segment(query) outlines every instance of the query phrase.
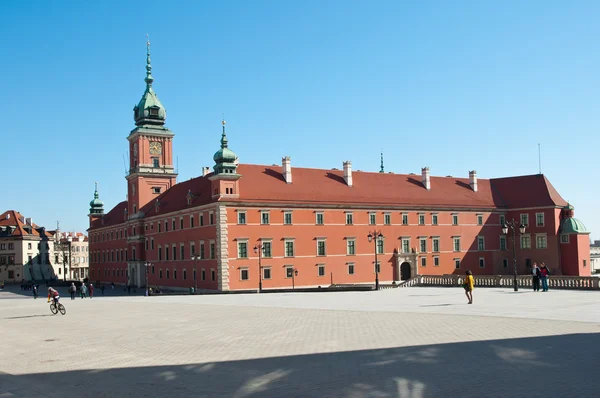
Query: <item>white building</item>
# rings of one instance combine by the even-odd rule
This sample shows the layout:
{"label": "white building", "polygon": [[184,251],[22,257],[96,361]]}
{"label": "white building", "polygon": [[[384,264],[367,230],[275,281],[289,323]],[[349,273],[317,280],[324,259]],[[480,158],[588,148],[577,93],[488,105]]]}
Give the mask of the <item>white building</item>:
{"label": "white building", "polygon": [[590,245],[590,255],[591,273],[594,274],[600,274],[600,240],[595,240],[593,244]]}

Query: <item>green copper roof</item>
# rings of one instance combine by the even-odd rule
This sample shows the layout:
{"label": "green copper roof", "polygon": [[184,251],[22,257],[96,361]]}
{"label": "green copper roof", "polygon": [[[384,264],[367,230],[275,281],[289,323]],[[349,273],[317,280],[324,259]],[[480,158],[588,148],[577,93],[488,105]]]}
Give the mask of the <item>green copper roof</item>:
{"label": "green copper roof", "polygon": [[103,212],[103,207],[104,203],[99,198],[99,196],[97,188],[97,182],[95,185],[94,199],[90,202],[90,214],[102,214]]}
{"label": "green copper roof", "polygon": [[560,227],[560,233],[565,234],[574,234],[589,233],[583,223],[577,219],[572,217],[570,217],[563,220]]}
{"label": "green copper roof", "polygon": [[214,154],[213,159],[217,164],[222,163],[234,163],[237,157],[235,153],[228,148],[228,140],[226,136],[225,129],[225,121],[223,121],[223,130],[221,140],[221,149]]}
{"label": "green copper roof", "polygon": [[147,55],[146,76],[145,80],[146,84],[146,89],[140,101],[134,108],[134,118],[136,125],[153,124],[163,125],[166,119],[166,110],[159,100],[156,94],[152,88],[152,84],[154,80],[151,74],[150,43],[148,40],[147,45]]}

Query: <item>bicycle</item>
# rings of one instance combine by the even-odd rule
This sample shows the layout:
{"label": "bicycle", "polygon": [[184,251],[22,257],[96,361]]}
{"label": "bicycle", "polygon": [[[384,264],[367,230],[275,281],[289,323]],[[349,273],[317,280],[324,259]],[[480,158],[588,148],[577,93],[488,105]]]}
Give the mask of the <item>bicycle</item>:
{"label": "bicycle", "polygon": [[57,314],[60,311],[61,314],[64,315],[66,314],[66,310],[63,304],[59,303],[57,304],[56,302],[52,302],[50,305],[50,309],[53,315]]}

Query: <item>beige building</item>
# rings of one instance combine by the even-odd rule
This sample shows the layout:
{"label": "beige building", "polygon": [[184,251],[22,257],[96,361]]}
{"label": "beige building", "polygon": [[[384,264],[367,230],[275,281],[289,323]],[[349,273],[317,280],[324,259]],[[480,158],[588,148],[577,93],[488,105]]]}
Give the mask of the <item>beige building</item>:
{"label": "beige building", "polygon": [[89,274],[88,238],[84,234],[77,232],[63,232],[56,230],[54,236],[54,262],[56,265],[59,279],[74,280],[84,280]]}
{"label": "beige building", "polygon": [[33,223],[32,219],[25,217],[15,210],[9,210],[0,215],[0,281],[11,282],[52,279],[56,278],[56,269],[51,262],[54,252],[53,233]]}

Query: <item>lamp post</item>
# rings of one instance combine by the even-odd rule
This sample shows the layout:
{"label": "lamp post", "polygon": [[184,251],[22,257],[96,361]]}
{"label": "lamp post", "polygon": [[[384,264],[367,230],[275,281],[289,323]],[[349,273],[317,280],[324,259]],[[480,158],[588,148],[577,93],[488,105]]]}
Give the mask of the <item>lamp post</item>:
{"label": "lamp post", "polygon": [[67,266],[70,271],[71,267],[71,254],[72,236],[68,234],[67,238],[68,256],[68,262],[64,261],[64,250],[63,253],[63,257],[64,273],[63,277],[65,282],[67,279]]}
{"label": "lamp post", "polygon": [[148,262],[147,262],[143,265],[145,265],[145,296],[148,296],[149,294],[149,268],[152,264]]}
{"label": "lamp post", "polygon": [[200,258],[200,256],[198,255],[192,255],[192,260],[194,260],[194,277],[193,275],[194,281],[194,294],[196,294],[197,290],[197,262]]}
{"label": "lamp post", "polygon": [[295,276],[299,275],[298,274],[298,270],[296,268],[292,268],[292,277],[293,291],[295,288]]}
{"label": "lamp post", "polygon": [[375,290],[379,290],[379,279],[378,275],[379,273],[379,269],[377,251],[377,246],[378,242],[382,241],[384,237],[381,231],[373,230],[375,231],[369,232],[369,233],[367,237],[369,242],[374,242],[375,254],[375,273],[376,277],[375,282]]}
{"label": "lamp post", "polygon": [[527,226],[517,223],[514,219],[503,224],[502,229],[502,233],[507,236],[509,228],[512,232],[512,236],[513,258],[513,267],[514,265],[513,274],[513,282],[514,292],[518,291],[517,274],[517,267],[516,250],[515,237],[516,233],[515,228],[516,230],[517,226],[521,234],[524,234]]}
{"label": "lamp post", "polygon": [[254,248],[254,252],[259,254],[259,258],[258,262],[259,268],[259,293],[263,292],[262,291],[262,263],[261,265],[262,259],[263,245],[261,244],[257,244]]}

